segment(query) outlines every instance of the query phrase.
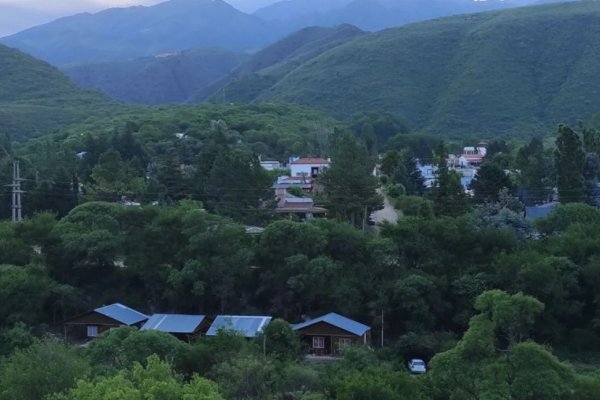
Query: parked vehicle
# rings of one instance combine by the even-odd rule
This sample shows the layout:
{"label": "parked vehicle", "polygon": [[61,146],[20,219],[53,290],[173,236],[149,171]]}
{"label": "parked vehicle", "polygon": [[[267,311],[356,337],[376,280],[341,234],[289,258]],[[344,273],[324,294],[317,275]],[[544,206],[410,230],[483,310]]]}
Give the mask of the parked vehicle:
{"label": "parked vehicle", "polygon": [[413,374],[422,374],[426,373],[426,365],[424,361],[420,359],[411,359],[408,363],[408,367],[409,371]]}

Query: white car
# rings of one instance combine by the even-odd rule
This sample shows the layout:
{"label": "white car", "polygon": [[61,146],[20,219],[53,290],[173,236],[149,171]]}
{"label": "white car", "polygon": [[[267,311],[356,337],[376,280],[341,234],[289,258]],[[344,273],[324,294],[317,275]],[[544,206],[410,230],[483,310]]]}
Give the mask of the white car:
{"label": "white car", "polygon": [[411,373],[416,374],[422,374],[426,373],[426,365],[424,361],[420,359],[411,359],[408,363],[408,368]]}

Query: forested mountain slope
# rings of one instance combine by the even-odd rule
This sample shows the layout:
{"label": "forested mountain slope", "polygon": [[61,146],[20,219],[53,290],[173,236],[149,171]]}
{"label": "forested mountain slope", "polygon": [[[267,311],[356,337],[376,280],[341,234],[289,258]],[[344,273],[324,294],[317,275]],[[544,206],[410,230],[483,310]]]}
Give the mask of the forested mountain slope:
{"label": "forested mountain slope", "polygon": [[356,38],[367,34],[354,26],[345,24],[333,28],[315,27],[306,28],[292,34],[257,53],[234,70],[228,78],[215,87],[216,91],[213,96],[216,102],[224,98],[229,102],[250,101],[293,70],[326,51]]}
{"label": "forested mountain slope", "polygon": [[232,70],[248,57],[244,54],[217,50],[192,50],[166,57],[146,57],[130,61],[112,62],[85,65],[64,69],[71,79],[82,87],[99,89],[114,99],[130,103],[153,104],[162,104],[185,103],[192,95],[227,76]]}
{"label": "forested mountain slope", "polygon": [[194,48],[219,48],[229,50],[256,50],[270,43],[281,36],[259,18],[241,12],[221,0],[171,0],[151,7],[112,8],[95,14],[82,14],[60,19],[51,23],[36,27],[2,39],[2,43],[18,48],[55,65],[62,66],[120,60],[125,60]]}
{"label": "forested mountain slope", "polygon": [[[481,134],[522,134],[539,133],[562,121],[573,122],[599,110],[600,97],[600,3],[595,1],[556,4],[454,17],[405,26],[360,38],[330,50],[296,68],[256,97],[256,101],[285,101],[320,107],[339,117],[347,117],[357,112],[376,109],[393,112],[406,119],[415,128],[450,134],[476,133]],[[220,100],[238,99],[237,93],[223,92]]]}
{"label": "forested mountain slope", "polygon": [[0,113],[0,133],[8,133],[14,138],[26,136],[33,136],[51,131],[62,125],[106,112],[115,106],[106,98],[95,92],[85,91],[79,88],[57,69],[44,62],[35,59],[17,50],[0,45]]}

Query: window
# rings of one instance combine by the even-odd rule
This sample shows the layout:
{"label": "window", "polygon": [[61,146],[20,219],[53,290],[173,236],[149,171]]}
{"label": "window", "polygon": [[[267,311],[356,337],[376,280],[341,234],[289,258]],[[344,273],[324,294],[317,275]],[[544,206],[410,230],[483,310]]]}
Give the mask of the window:
{"label": "window", "polygon": [[345,347],[347,346],[351,346],[352,344],[352,340],[349,338],[341,338],[338,340],[338,344],[339,348]]}
{"label": "window", "polygon": [[90,325],[88,326],[87,327],[87,336],[90,337],[97,337],[98,335],[98,326]]}
{"label": "window", "polygon": [[325,347],[325,338],[323,337],[313,337],[313,348],[318,349],[324,349]]}

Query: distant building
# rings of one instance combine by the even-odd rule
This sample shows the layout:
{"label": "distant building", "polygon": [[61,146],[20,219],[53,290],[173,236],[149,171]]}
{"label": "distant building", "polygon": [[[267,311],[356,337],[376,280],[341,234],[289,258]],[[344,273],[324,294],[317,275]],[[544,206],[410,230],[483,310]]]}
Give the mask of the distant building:
{"label": "distant building", "polygon": [[100,307],[69,319],[64,322],[65,328],[65,336],[70,333],[78,338],[93,338],[104,332],[113,328],[124,326],[141,326],[149,317],[142,313],[119,303],[115,303],[107,306]]}
{"label": "distant building", "polygon": [[218,315],[206,333],[206,336],[216,336],[220,330],[228,331],[232,331],[247,338],[253,338],[259,335],[271,321],[273,317],[265,316],[245,316],[223,315]]}
{"label": "distant building", "polygon": [[330,161],[323,158],[300,158],[294,159],[293,157],[290,161],[290,168],[292,177],[298,177],[303,176],[308,177],[315,178],[326,169],[330,167]]}
{"label": "distant building", "polygon": [[324,215],[328,211],[324,208],[314,206],[314,200],[309,197],[298,197],[288,193],[287,193],[281,198],[275,211],[279,214],[295,215],[302,219],[311,219],[319,215]]}
{"label": "distant building", "polygon": [[275,195],[278,200],[280,200],[287,194],[289,189],[294,188],[298,188],[307,194],[311,193],[313,189],[313,178],[303,176],[291,177],[286,176],[282,176],[277,178],[277,180],[272,187],[275,191]]}
{"label": "distant building", "polygon": [[310,354],[317,356],[335,356],[339,355],[341,350],[344,346],[359,345],[371,345],[371,328],[368,326],[335,313],[330,313],[308,321],[293,325],[293,329],[301,335],[303,342],[307,345]]}
{"label": "distant building", "polygon": [[155,330],[171,334],[178,338],[188,340],[201,334],[208,330],[210,323],[210,321],[203,315],[162,314],[153,314],[142,327],[140,331]]}
{"label": "distant building", "polygon": [[273,171],[282,169],[281,163],[278,161],[262,161],[261,159],[260,163],[261,167],[266,170],[269,171]]}
{"label": "distant building", "polygon": [[482,164],[487,152],[486,146],[482,144],[475,147],[464,147],[463,153],[459,158],[459,166],[464,168],[471,166],[477,166]]}
{"label": "distant building", "polygon": [[424,180],[424,186],[427,188],[432,188],[436,179],[437,170],[437,166],[430,164],[422,164],[418,163],[417,166]]}

